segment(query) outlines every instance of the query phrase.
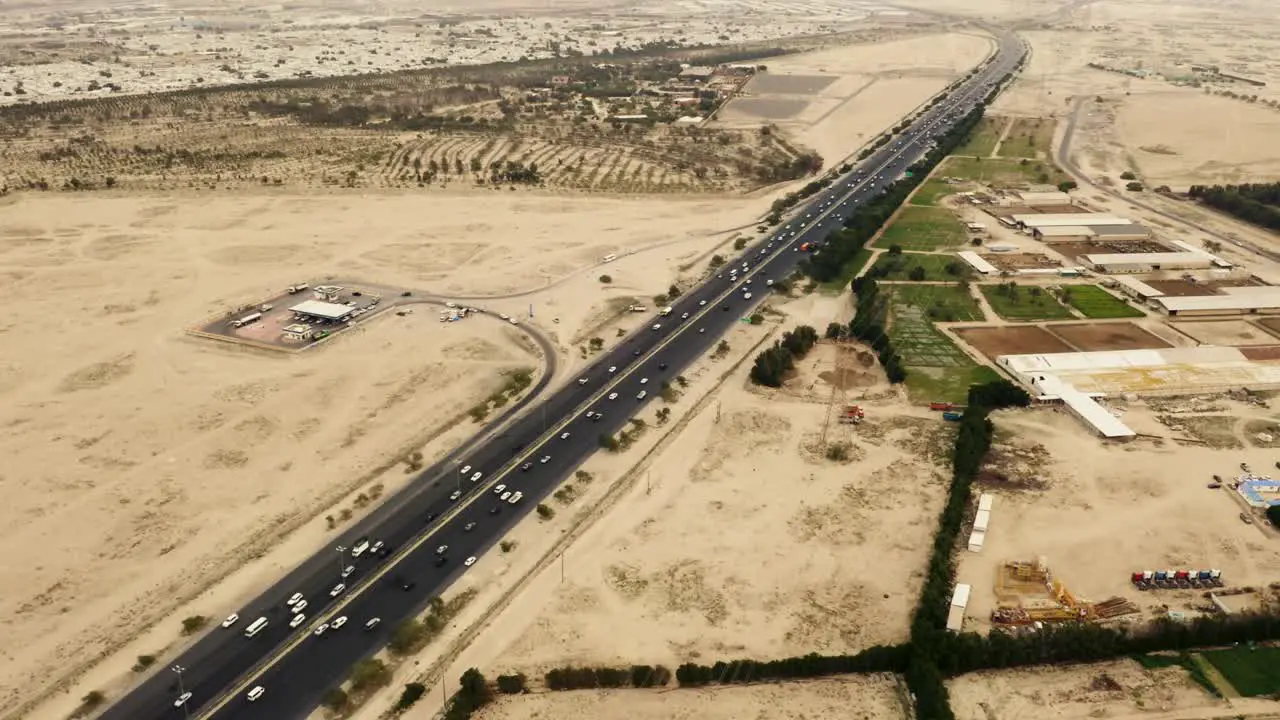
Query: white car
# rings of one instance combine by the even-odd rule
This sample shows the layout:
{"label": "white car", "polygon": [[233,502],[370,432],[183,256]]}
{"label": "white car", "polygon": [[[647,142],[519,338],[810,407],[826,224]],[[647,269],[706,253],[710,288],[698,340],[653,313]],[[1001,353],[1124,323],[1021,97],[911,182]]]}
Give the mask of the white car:
{"label": "white car", "polygon": [[647,391],[643,390],[639,392],[637,396],[637,400],[643,400],[647,395]]}
{"label": "white car", "polygon": [[470,556],[464,561],[464,565],[468,567],[472,566],[476,561],[477,558],[474,556]]}
{"label": "white car", "polygon": [[348,566],[343,569],[341,576],[343,579],[347,578],[354,572],[355,568],[354,566]]}
{"label": "white car", "polygon": [[506,484],[499,484],[494,490],[494,494],[500,495],[506,488]]}
{"label": "white car", "polygon": [[616,392],[611,392],[607,397],[608,400],[616,400],[616,399],[618,395]]}
{"label": "white car", "polygon": [[304,614],[299,613],[292,618],[289,624],[291,628],[296,628],[305,622],[306,618]]}
{"label": "white car", "polygon": [[707,304],[706,300],[702,300],[699,304],[700,306],[704,306]]}
{"label": "white car", "polygon": [[295,613],[300,613],[308,607],[308,602],[305,600],[300,600],[292,608]]}
{"label": "white car", "polygon": [[331,589],[330,594],[329,592],[330,597],[336,597],[340,594],[345,590],[345,584],[339,583]]}
{"label": "white car", "polygon": [[334,619],[330,625],[331,629],[336,631],[346,624],[347,620],[347,616],[341,616]]}
{"label": "white car", "polygon": [[749,300],[752,298],[752,294],[749,292],[745,292],[743,298]]}
{"label": "white car", "polygon": [[461,468],[460,474],[465,475],[472,470],[472,465],[466,465]]}
{"label": "white car", "polygon": [[518,321],[514,318],[510,318],[509,320],[510,324],[514,325],[518,325]]}
{"label": "white car", "polygon": [[586,385],[588,382],[588,378],[579,378],[578,383],[580,385]]}
{"label": "white car", "polygon": [[510,498],[513,493],[510,491],[508,491],[503,493],[500,497],[500,501],[506,501]]}
{"label": "white car", "polygon": [[515,504],[521,500],[524,495],[520,492],[515,492],[508,501],[511,504]]}
{"label": "white car", "polygon": [[314,636],[320,636],[331,626],[327,623],[323,623],[315,628],[313,632]]}
{"label": "white car", "polygon": [[648,380],[648,378],[647,377],[640,379],[640,384],[642,385],[647,384]]}
{"label": "white car", "polygon": [[560,439],[565,440],[569,439],[570,435],[570,433],[566,431],[560,435]]}
{"label": "white car", "polygon": [[303,595],[300,593],[294,593],[288,600],[286,604],[288,607],[292,607],[296,604],[303,600]]}
{"label": "white car", "polygon": [[443,544],[438,546],[436,550],[436,555],[443,555],[447,552],[448,548],[448,544]]}
{"label": "white car", "polygon": [[256,686],[250,690],[246,698],[251,702],[255,701],[261,698],[265,691],[262,686]]}
{"label": "white car", "polygon": [[174,703],[174,707],[182,707],[191,698],[192,694],[189,690],[180,695]]}
{"label": "white car", "polygon": [[661,325],[660,323],[656,323],[652,326],[652,330],[656,331],[660,330],[662,326]]}
{"label": "white car", "polygon": [[367,621],[365,625],[365,630],[369,631],[375,628],[380,622],[380,618],[375,617]]}
{"label": "white car", "polygon": [[609,373],[615,373],[617,369],[617,367],[615,366],[611,366],[607,369]]}
{"label": "white car", "polygon": [[462,493],[460,490],[455,490],[450,496],[450,501],[457,501],[461,497]]}
{"label": "white car", "polygon": [[686,312],[681,315],[681,319],[683,320],[687,320],[689,318],[689,314],[690,313]]}
{"label": "white car", "polygon": [[230,615],[223,621],[222,626],[224,628],[228,628],[232,626],[237,623],[239,619],[239,615],[235,613]]}
{"label": "white car", "polygon": [[482,472],[477,471],[471,476],[470,481],[474,483],[479,481],[482,476]]}
{"label": "white car", "polygon": [[540,458],[540,462],[541,464],[545,464],[550,461],[551,457],[550,455],[545,455]]}

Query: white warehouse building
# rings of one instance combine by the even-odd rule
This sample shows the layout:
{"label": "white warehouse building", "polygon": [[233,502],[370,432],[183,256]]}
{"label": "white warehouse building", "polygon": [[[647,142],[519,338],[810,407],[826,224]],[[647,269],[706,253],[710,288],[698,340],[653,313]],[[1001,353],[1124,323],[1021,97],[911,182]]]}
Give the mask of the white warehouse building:
{"label": "white warehouse building", "polygon": [[1043,214],[1016,214],[1012,216],[1012,220],[1021,227],[1033,229],[1042,227],[1063,226],[1094,227],[1099,226],[1122,226],[1135,224],[1128,219],[1111,215],[1096,213],[1045,213]]}

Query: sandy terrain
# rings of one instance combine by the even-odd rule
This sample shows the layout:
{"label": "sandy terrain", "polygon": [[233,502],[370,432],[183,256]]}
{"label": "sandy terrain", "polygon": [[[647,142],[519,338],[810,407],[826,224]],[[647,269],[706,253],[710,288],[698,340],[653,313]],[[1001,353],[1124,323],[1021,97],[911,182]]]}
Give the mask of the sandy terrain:
{"label": "sandy terrain", "polygon": [[[996,417],[997,439],[991,470],[980,484],[996,498],[985,546],[980,553],[961,553],[957,580],[973,586],[965,627],[976,631],[988,627],[998,565],[1004,561],[1045,559],[1054,576],[1079,597],[1097,602],[1118,595],[1137,603],[1146,617],[1161,604],[1186,612],[1203,603],[1199,590],[1138,592],[1128,581],[1133,571],[1174,568],[1221,569],[1227,587],[1260,586],[1274,581],[1280,572],[1280,555],[1263,527],[1243,524],[1238,516],[1244,506],[1232,491],[1206,489],[1214,474],[1233,476],[1242,460],[1262,469],[1273,465],[1274,452],[1253,447],[1246,430],[1259,420],[1275,425],[1275,411],[1225,400],[1196,403],[1154,400],[1149,403],[1130,403],[1122,418],[1137,432],[1167,438],[1203,438],[1208,445],[1140,439],[1126,445],[1105,445],[1097,441],[1072,415],[1050,409],[1001,413]],[[1235,450],[1213,449],[1235,445]]]}
{"label": "sandy terrain", "polygon": [[985,58],[992,48],[989,38],[978,34],[950,33],[839,48],[768,60],[768,71],[749,82],[740,98],[730,102],[720,113],[714,127],[751,127],[770,122],[794,135],[800,143],[817,151],[831,165],[837,164]]}
{"label": "sandy terrain", "polygon": [[215,2],[178,2],[159,7],[127,7],[89,12],[61,5],[0,8],[0,90],[0,105],[118,93],[132,94],[299,77],[323,77],[557,57],[637,47],[662,40],[687,45],[723,44],[842,31],[866,19],[876,5],[822,0],[689,1],[677,3],[586,3],[579,0],[418,3],[397,0],[384,3],[291,3],[287,9],[263,2],[236,8],[234,14]]}
{"label": "sandy terrain", "polygon": [[1201,711],[1212,709],[1223,715],[1238,715],[1263,702],[1234,700],[1229,704],[1208,694],[1180,667],[1146,670],[1133,661],[1124,660],[1115,662],[968,674],[948,682],[952,708],[958,720],[1018,720],[1035,717],[1050,716],[1064,720],[1084,720],[1101,717],[1185,718],[1214,716]]}
{"label": "sandy terrain", "polygon": [[889,720],[902,717],[902,708],[895,693],[893,679],[853,676],[809,682],[668,692],[636,690],[613,691],[550,692],[521,696],[503,697],[475,716],[476,720],[538,720],[586,718],[596,719],[675,720],[702,718],[709,720],[738,720],[744,718],[759,720],[805,720],[811,718],[838,717],[854,720]]}
{"label": "sandy terrain", "polygon": [[[358,485],[375,483],[372,472],[424,443],[502,382],[501,371],[542,365],[511,327],[483,319],[442,326],[431,311],[381,318],[323,348],[295,358],[262,357],[187,338],[181,330],[231,306],[276,293],[285,284],[337,273],[439,292],[464,289],[501,295],[543,287],[556,278],[577,302],[548,295],[484,301],[490,309],[523,314],[532,304],[536,318],[563,347],[609,296],[651,295],[665,289],[671,277],[654,266],[679,255],[672,240],[708,236],[741,217],[736,204],[581,202],[565,199],[466,198],[249,196],[138,198],[81,195],[10,198],[0,236],[8,298],[20,309],[0,323],[5,467],[0,476],[7,497],[3,539],[13,547],[40,545],[41,561],[5,569],[5,655],[0,710],[39,692],[162,617],[205,585],[279,542],[280,536],[313,515],[338,512],[336,502]],[[160,651],[178,641],[178,619],[190,614],[220,615],[272,576],[260,571],[214,606],[187,607],[129,656]],[[617,284],[603,287],[592,273],[575,282],[572,272],[596,264],[604,254],[642,250],[647,244],[660,246],[613,263]],[[466,421],[424,452],[430,460],[475,431]],[[285,554],[295,557],[325,540],[321,529]],[[376,479],[388,493],[406,476],[398,467]],[[103,683],[129,675],[129,659],[116,664]],[[288,557],[271,557],[274,573],[293,565]],[[556,306],[560,323],[541,315]],[[415,226],[420,217],[431,217],[429,229]]]}

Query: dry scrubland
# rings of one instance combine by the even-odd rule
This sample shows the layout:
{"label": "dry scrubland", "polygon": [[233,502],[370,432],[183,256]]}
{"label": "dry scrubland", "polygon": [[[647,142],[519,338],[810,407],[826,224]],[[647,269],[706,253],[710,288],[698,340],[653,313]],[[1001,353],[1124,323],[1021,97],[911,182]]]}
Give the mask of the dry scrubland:
{"label": "dry scrubland", "polygon": [[[1133,571],[1191,567],[1221,569],[1228,588],[1264,587],[1280,575],[1280,553],[1263,527],[1242,523],[1238,516],[1244,506],[1231,491],[1206,489],[1214,474],[1233,477],[1242,461],[1264,470],[1274,464],[1274,452],[1250,439],[1256,428],[1274,426],[1280,418],[1276,410],[1217,399],[1205,402],[1158,400],[1129,404],[1122,419],[1138,432],[1163,437],[1160,441],[1141,439],[1125,445],[1100,444],[1069,413],[1050,410],[1001,412],[993,418],[997,431],[993,453],[978,485],[997,496],[984,549],[979,553],[961,552],[957,581],[974,586],[966,616],[966,629],[986,630],[995,601],[994,591],[998,564],[1007,561],[1033,561],[1043,556],[1055,578],[1062,580],[1077,597],[1097,602],[1116,595],[1132,600],[1144,611],[1140,617],[1152,617],[1165,604],[1173,611],[1191,612],[1205,603],[1199,590],[1139,592],[1128,581]],[[1234,607],[1257,601],[1226,597]],[[1182,443],[1169,439],[1186,437],[1192,442]]]}
{"label": "dry scrubland", "polygon": [[903,710],[892,679],[881,677],[851,676],[810,682],[665,692],[637,690],[560,692],[501,698],[475,716],[476,720],[527,720],[621,718],[640,720],[739,720],[746,717],[755,720],[802,720],[837,717],[853,720],[894,720],[902,717]]}
{"label": "dry scrubland", "polygon": [[[181,328],[302,279],[315,279],[335,270],[444,293],[455,287],[498,295],[532,289],[608,254],[684,237],[706,237],[742,207],[683,203],[544,201],[533,204],[526,198],[310,197],[118,197],[79,195],[9,197],[0,231],[5,286],[19,311],[0,321],[0,423],[7,462],[0,474],[6,497],[3,540],[13,547],[40,546],[40,560],[11,566],[4,573],[5,658],[0,709],[34,695],[171,611],[178,602],[273,544],[282,532],[325,509],[369,472],[422,444],[502,382],[501,371],[542,365],[510,327],[482,319],[441,326],[429,310],[376,319],[362,330],[297,359],[266,358],[186,338]],[[592,311],[551,293],[483,304],[513,312],[558,302],[566,312],[559,332],[571,332]],[[475,426],[463,422],[439,444],[425,448],[429,457],[470,435]],[[651,295],[665,287],[665,277],[646,277],[636,265],[637,289]],[[252,583],[222,605],[193,611],[218,616],[254,592]],[[165,643],[176,641],[180,617],[169,617]],[[385,482],[387,493],[406,476],[395,468]],[[488,223],[511,217],[518,234]]]}

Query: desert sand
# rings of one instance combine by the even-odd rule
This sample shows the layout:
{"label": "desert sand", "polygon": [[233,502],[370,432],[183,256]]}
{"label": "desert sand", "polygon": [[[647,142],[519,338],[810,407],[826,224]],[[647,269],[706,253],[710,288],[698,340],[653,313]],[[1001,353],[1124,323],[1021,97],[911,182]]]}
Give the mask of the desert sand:
{"label": "desert sand", "polygon": [[901,717],[902,709],[891,678],[856,676],[820,681],[665,692],[640,690],[612,691],[550,692],[527,696],[502,698],[475,716],[477,720],[541,720],[577,718],[633,718],[637,720],[682,720],[696,718],[711,720],[737,720],[744,717],[762,720],[803,720],[809,718],[840,717],[852,720],[887,720]]}

